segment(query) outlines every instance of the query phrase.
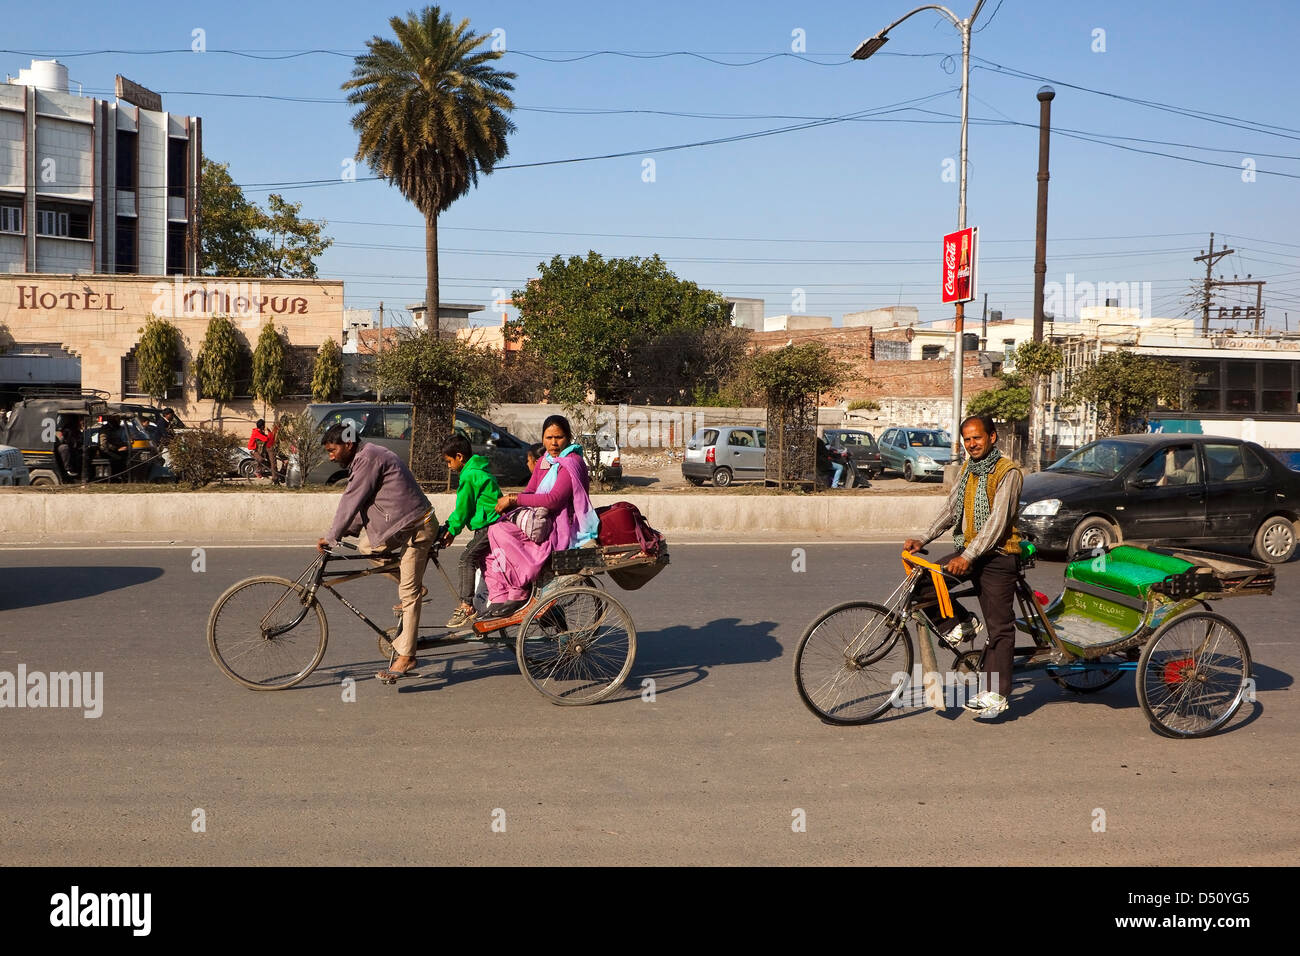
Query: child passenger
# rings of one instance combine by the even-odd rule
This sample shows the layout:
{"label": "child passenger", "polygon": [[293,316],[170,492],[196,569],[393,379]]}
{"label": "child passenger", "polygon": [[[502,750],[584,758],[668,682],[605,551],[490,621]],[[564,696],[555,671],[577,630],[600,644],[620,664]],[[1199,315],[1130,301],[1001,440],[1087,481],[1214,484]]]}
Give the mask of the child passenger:
{"label": "child passenger", "polygon": [[455,511],[449,516],[441,543],[445,547],[467,526],[474,534],[460,557],[458,589],[460,602],[447,623],[447,627],[458,628],[472,623],[478,615],[473,606],[476,571],[482,571],[490,549],[487,527],[501,518],[495,507],[501,494],[497,481],[488,471],[488,458],[474,454],[469,440],[457,432],[444,441],[440,449],[450,470],[460,474]]}

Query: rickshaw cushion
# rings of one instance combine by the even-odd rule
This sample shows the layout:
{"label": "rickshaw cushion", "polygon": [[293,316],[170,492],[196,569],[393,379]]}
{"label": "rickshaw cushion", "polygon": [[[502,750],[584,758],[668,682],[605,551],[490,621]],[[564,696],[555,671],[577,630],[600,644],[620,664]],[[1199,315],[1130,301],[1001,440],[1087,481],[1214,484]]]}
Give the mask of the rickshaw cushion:
{"label": "rickshaw cushion", "polygon": [[1152,585],[1172,575],[1181,574],[1195,567],[1192,563],[1165,555],[1157,554],[1143,548],[1121,545],[1099,555],[1074,561],[1068,565],[1065,574],[1067,586],[1070,579],[1081,581],[1139,599],[1146,599]]}

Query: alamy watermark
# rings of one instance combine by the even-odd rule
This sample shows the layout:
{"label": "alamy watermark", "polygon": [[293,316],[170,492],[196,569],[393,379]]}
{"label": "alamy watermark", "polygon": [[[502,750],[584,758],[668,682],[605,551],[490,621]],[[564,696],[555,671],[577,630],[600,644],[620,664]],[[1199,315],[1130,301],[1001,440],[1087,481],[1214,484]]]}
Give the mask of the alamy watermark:
{"label": "alamy watermark", "polygon": [[68,893],[56,893],[51,898],[50,925],[56,927],[72,928],[83,927],[130,927],[134,936],[148,936],[151,931],[151,893],[99,893],[83,892],[74,884]]}
{"label": "alamy watermark", "polygon": [[704,413],[695,411],[668,411],[632,409],[626,404],[618,405],[617,412],[600,411],[596,414],[594,431],[598,435],[613,431],[624,448],[666,448],[683,444],[703,426]]}
{"label": "alamy watermark", "polygon": [[83,709],[83,716],[88,719],[99,718],[103,712],[103,672],[28,672],[25,664],[19,664],[16,672],[0,671],[0,708],[62,708]]}
{"label": "alamy watermark", "polygon": [[1059,319],[1075,320],[1079,318],[1081,309],[1104,306],[1113,301],[1119,308],[1139,310],[1141,317],[1151,318],[1152,298],[1152,282],[1106,282],[1076,281],[1075,273],[1067,273],[1065,284],[1051,280],[1044,285],[1044,311]]}
{"label": "alamy watermark", "polygon": [[906,672],[894,672],[889,681],[896,688],[891,700],[891,706],[896,709],[911,707],[923,708],[929,706],[926,696],[927,686],[926,677],[936,680],[942,691],[945,708],[961,707],[978,695],[988,691],[999,694],[999,679],[997,673],[947,671],[941,674],[936,672],[924,673],[918,663],[910,675]]}

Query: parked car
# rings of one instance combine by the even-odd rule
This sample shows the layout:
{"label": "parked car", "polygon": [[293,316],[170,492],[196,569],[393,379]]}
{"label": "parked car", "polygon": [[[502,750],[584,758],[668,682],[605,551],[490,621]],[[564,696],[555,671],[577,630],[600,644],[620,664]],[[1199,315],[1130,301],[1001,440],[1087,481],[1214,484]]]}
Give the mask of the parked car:
{"label": "parked car", "polygon": [[882,470],[888,468],[900,473],[908,481],[931,477],[942,477],[945,465],[953,461],[952,438],[946,430],[902,427],[891,427],[882,434],[879,442]]}
{"label": "parked car", "polygon": [[[883,472],[884,466],[878,443],[871,432],[857,429],[825,428],[822,437],[830,448],[848,453],[856,470],[856,475],[866,479],[876,478]],[[846,487],[853,487],[853,482],[848,482],[846,477]]]}
{"label": "parked car", "polygon": [[[599,463],[606,483],[613,483],[621,481],[623,475],[620,450],[612,437],[607,432],[602,432],[598,435],[591,433],[585,433],[581,435],[579,440],[585,449],[598,448]],[[587,458],[590,460],[590,451]]]}
{"label": "parked car", "polygon": [[1294,555],[1297,543],[1296,521],[1300,516],[1300,474],[1291,471],[1260,445],[1231,438],[1182,434],[1120,435],[1088,443],[1041,472],[1025,476],[1017,527],[1033,536],[1040,548],[1075,553],[1128,540],[1144,540],[1206,547],[1249,546],[1260,560],[1282,564]]}
{"label": "parked car", "polygon": [[[372,441],[395,452],[402,461],[410,461],[411,405],[407,403],[348,402],[328,404],[311,404],[306,407],[316,422],[326,429],[339,422],[350,421],[356,425],[356,434],[364,441]],[[482,454],[489,459],[489,470],[501,485],[522,485],[528,482],[527,444],[504,429],[464,409],[456,409],[453,429],[467,436],[475,454]],[[333,484],[346,478],[347,471],[326,458],[311,470],[306,480],[312,483]]]}
{"label": "parked car", "polygon": [[735,481],[763,480],[766,472],[766,428],[751,426],[721,426],[701,428],[687,443],[682,468],[683,477],[691,484],[698,486],[709,480],[717,487],[727,487]]}
{"label": "parked car", "polygon": [[8,445],[0,445],[0,486],[30,485],[30,476],[28,468],[19,449]]}

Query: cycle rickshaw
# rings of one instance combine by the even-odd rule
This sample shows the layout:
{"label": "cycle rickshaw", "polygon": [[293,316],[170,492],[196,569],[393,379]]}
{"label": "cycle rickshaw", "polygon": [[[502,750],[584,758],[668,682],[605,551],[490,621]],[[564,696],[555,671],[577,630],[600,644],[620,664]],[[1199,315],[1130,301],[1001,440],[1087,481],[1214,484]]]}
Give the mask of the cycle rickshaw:
{"label": "cycle rickshaw", "polygon": [[[534,585],[528,602],[508,617],[482,620],[460,629],[420,626],[419,651],[461,644],[514,644],[519,670],[534,688],[557,705],[593,704],[615,693],[630,672],[636,651],[636,628],[627,608],[599,584],[599,576],[609,574],[618,586],[634,590],[669,562],[666,543],[649,554],[638,545],[577,548],[553,553],[549,569]],[[377,634],[380,653],[392,660],[391,639],[400,632],[400,611],[397,626],[384,630],[335,589],[337,585],[378,574],[393,574],[400,566],[400,552],[340,554],[330,551],[317,557],[295,581],[275,576],[255,576],[238,582],[217,598],[208,620],[207,639],[213,660],[229,678],[252,690],[281,690],[296,686],[320,664],[327,646],[328,622],[318,595],[327,590]],[[428,556],[454,597],[456,593],[439,560],[439,548],[436,544]],[[329,570],[328,565],[338,562],[381,561],[374,567]]]}
{"label": "cycle rickshaw", "polygon": [[[1155,730],[1170,737],[1201,737],[1221,729],[1234,715],[1249,692],[1252,661],[1245,637],[1227,618],[1213,611],[1210,603],[1226,597],[1272,593],[1275,571],[1264,562],[1187,549],[1123,545],[1074,556],[1066,566],[1063,592],[1051,601],[1033,591],[1022,573],[1036,561],[1036,546],[1023,540],[1015,589],[1017,635],[1029,635],[1032,645],[1015,647],[1015,672],[1041,672],[1069,691],[1086,694],[1108,687],[1130,671],[1135,672],[1139,704]],[[830,608],[815,619],[800,639],[794,661],[796,689],[805,705],[827,723],[862,725],[901,705],[913,682],[914,646],[919,639],[927,674],[927,702],[941,707],[933,662],[934,630],[925,610],[935,608],[949,616],[951,600],[974,592],[948,592],[946,571],[919,555],[902,552],[906,578],[885,602],[851,601]],[[955,650],[948,679],[969,685],[982,668],[982,650]],[[932,599],[917,596],[918,584],[928,574],[936,587]]]}

